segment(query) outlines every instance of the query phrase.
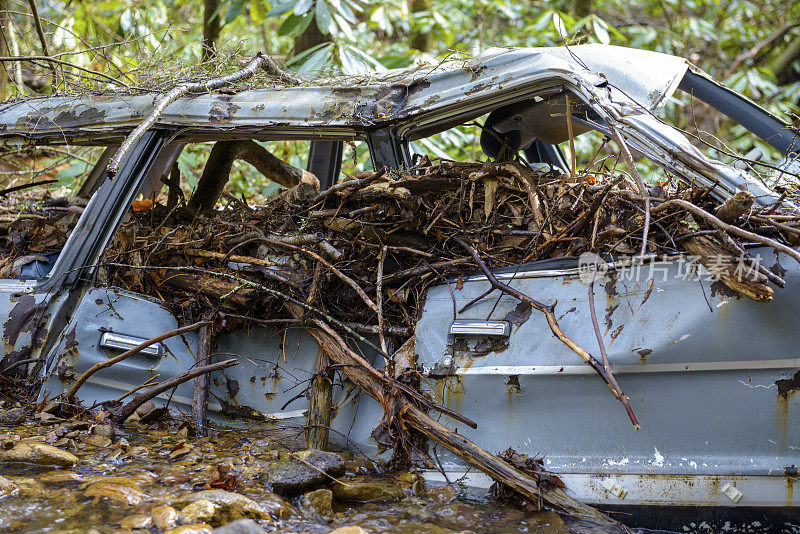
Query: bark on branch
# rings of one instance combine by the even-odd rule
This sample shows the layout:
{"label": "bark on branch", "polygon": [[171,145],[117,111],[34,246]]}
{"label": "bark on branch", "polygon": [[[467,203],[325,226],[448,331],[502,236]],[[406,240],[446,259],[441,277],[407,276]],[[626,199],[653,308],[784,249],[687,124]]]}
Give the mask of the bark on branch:
{"label": "bark on branch", "polygon": [[238,71],[228,75],[215,78],[202,82],[188,82],[177,86],[167,93],[158,98],[150,115],[133,130],[123,142],[110,162],[107,169],[107,174],[111,179],[115,176],[123,159],[142,135],[154,125],[169,105],[185,94],[208,92],[218,89],[226,85],[251,78],[258,70],[263,69],[269,73],[278,76],[283,82],[293,85],[301,83],[296,78],[286,73],[278,67],[272,59],[265,55],[258,53],[245,67]]}

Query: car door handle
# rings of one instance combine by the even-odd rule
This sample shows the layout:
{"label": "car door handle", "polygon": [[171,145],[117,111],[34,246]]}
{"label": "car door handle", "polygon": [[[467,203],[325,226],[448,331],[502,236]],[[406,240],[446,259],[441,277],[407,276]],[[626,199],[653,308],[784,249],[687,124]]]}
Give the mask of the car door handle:
{"label": "car door handle", "polygon": [[493,336],[506,337],[510,337],[510,323],[506,321],[472,320],[473,319],[460,319],[454,321],[450,327],[450,334]]}
{"label": "car door handle", "polygon": [[[100,343],[100,347],[114,350],[127,351],[139,345],[147,340],[147,338],[141,338],[133,336],[122,335],[109,332],[105,332],[101,337]],[[157,357],[161,357],[164,353],[164,346],[160,343],[156,343],[141,350],[140,353],[150,356]]]}

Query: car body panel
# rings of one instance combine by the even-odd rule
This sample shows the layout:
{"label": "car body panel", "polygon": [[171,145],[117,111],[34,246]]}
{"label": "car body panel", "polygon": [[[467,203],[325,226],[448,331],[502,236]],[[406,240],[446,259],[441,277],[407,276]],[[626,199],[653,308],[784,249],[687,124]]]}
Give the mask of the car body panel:
{"label": "car body panel", "polygon": [[[416,350],[431,387],[451,408],[479,422],[474,431],[443,418],[492,453],[514,446],[518,452],[546,455],[546,466],[574,481],[574,492],[592,502],[611,491],[597,486],[610,477],[651,490],[635,502],[652,503],[664,486],[658,477],[689,481],[672,492],[676,502],[693,498],[691,480],[703,487],[727,483],[739,488],[786,485],[800,442],[800,401],[791,384],[800,363],[796,348],[800,331],[793,327],[800,303],[800,268],[788,259],[760,249],[765,265],[785,273],[787,284],[768,305],[735,298],[718,285],[678,279],[676,262],[652,261],[641,268],[660,267],[628,282],[612,271],[595,282],[601,326],[611,361],[642,423],[642,431],[634,432],[621,406],[586,364],[554,338],[540,315],[504,297],[489,317],[495,296],[484,299],[458,318],[481,320],[498,319],[515,323],[507,340],[454,338],[449,332],[454,303],[463,304],[487,288],[483,277],[467,277],[459,291],[445,284],[431,288],[416,330]],[[712,193],[723,199],[744,188],[756,194],[756,205],[768,205],[780,198],[747,173],[705,156],[680,132],[656,119],[651,112],[664,104],[692,68],[684,59],[599,45],[551,49],[493,50],[475,60],[388,74],[377,81],[346,86],[287,87],[185,97],[172,104],[126,158],[115,180],[103,179],[47,279],[30,283],[0,284],[0,320],[11,351],[34,347],[26,355],[48,354],[46,365],[35,369],[46,381],[42,396],[61,394],[76,374],[120,351],[100,346],[105,333],[143,340],[174,328],[180,322],[161,302],[114,288],[93,288],[94,267],[166,144],[238,138],[324,140],[341,157],[341,139],[367,139],[374,163],[408,164],[408,141],[464,118],[474,118],[497,107],[567,91],[590,107],[599,119],[597,130],[617,128],[637,151],[647,154],[667,171],[696,184],[718,184]],[[240,365],[212,375],[210,411],[220,422],[237,409],[302,426],[308,400],[298,395],[313,372],[318,346],[301,330],[258,327],[219,335],[214,360],[241,354]],[[116,144],[153,108],[153,94],[121,98],[106,96],[52,97],[5,105],[0,111],[0,138]],[[567,334],[594,353],[596,342],[588,313],[587,284],[563,259],[524,268],[509,282],[543,302],[559,301],[555,312]],[[80,391],[87,402],[113,399],[158,373],[162,381],[196,364],[197,334],[164,341],[165,353],[156,360],[144,354],[100,372]],[[375,455],[381,450],[370,434],[384,413],[381,405],[343,383],[335,386],[334,438]],[[185,412],[191,408],[191,383],[158,398]],[[800,492],[786,500],[742,500],[742,506],[800,506]],[[466,469],[453,456],[440,455],[449,471]],[[714,496],[714,504],[734,505]]]}

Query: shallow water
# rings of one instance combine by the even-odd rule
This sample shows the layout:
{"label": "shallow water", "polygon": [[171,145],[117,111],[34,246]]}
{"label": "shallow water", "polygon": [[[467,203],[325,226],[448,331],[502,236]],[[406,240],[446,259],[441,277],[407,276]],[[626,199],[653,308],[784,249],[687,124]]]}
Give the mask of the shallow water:
{"label": "shallow water", "polygon": [[347,471],[344,480],[385,482],[403,487],[404,499],[389,503],[346,503],[334,501],[330,520],[324,519],[301,498],[285,499],[271,492],[264,480],[265,471],[298,444],[295,433],[265,428],[218,432],[207,438],[190,438],[172,422],[119,428],[109,444],[101,446],[84,442],[90,434],[86,429],[67,432],[66,422],[47,426],[25,425],[7,430],[3,440],[17,439],[48,442],[71,452],[81,459],[73,468],[38,467],[27,464],[0,462],[0,474],[20,486],[19,493],[0,499],[0,532],[105,533],[144,532],[156,534],[168,531],[151,525],[143,529],[131,528],[147,523],[152,509],[170,502],[179,496],[205,489],[215,470],[235,475],[234,491],[256,501],[269,511],[272,519],[259,521],[267,531],[328,533],[344,525],[357,525],[369,532],[404,533],[498,532],[536,532],[555,534],[593,530],[591,526],[565,519],[551,512],[528,512],[514,506],[491,502],[485,492],[469,492],[457,487],[432,487],[414,473],[382,473],[380,467],[345,452]]}

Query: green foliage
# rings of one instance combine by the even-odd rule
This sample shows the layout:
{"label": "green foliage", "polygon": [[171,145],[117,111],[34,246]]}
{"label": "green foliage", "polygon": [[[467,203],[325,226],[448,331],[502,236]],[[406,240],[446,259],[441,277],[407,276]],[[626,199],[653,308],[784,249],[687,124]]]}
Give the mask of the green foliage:
{"label": "green foliage", "polygon": [[[302,73],[340,71],[349,74],[361,74],[425,63],[434,65],[448,57],[472,57],[494,46],[543,46],[603,43],[660,51],[685,57],[728,85],[788,120],[794,119],[800,99],[800,82],[780,85],[768,66],[800,31],[800,26],[790,26],[800,18],[800,3],[787,0],[595,0],[591,14],[581,17],[573,12],[575,0],[518,2],[510,0],[432,0],[412,5],[410,0],[222,0],[217,14],[222,22],[218,61],[205,66],[207,74],[231,59],[263,51],[282,60],[288,67]],[[187,76],[186,67],[200,64],[203,11],[203,0],[77,0],[66,4],[50,0],[37,1],[52,52],[77,65],[106,74],[133,89],[139,83],[170,85],[170,80]],[[687,100],[671,102],[665,110],[668,120],[712,146],[699,145],[710,154],[727,160],[731,151],[745,152],[757,145],[775,160],[774,151],[733,124],[708,119],[702,107]],[[481,157],[477,144],[478,126],[467,125],[417,143],[418,149],[440,156],[459,158]],[[41,53],[26,0],[10,0],[12,19],[22,55]],[[203,149],[188,150],[181,159],[181,169],[191,185],[204,161]],[[293,42],[313,24],[330,41],[296,53]],[[235,188],[255,194],[264,194],[262,185],[246,178],[247,169],[236,169]],[[430,49],[421,53],[410,46],[414,35],[430,36]],[[302,162],[304,145],[292,145],[286,159]],[[577,141],[576,149],[585,154],[596,146],[589,138]],[[49,77],[47,63],[36,63],[30,70]],[[74,70],[59,88],[82,81]],[[364,166],[364,147],[358,147],[356,156],[362,160],[352,171]],[[17,86],[11,96],[23,96],[31,91]],[[76,169],[58,171],[65,181]],[[758,48],[759,43],[777,35],[769,45]]]}

